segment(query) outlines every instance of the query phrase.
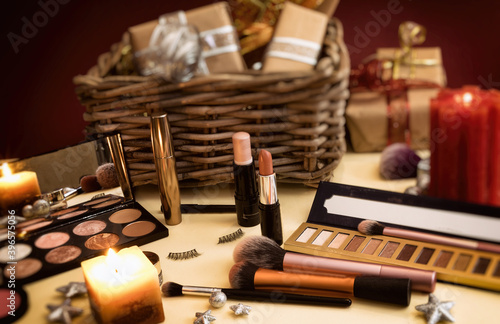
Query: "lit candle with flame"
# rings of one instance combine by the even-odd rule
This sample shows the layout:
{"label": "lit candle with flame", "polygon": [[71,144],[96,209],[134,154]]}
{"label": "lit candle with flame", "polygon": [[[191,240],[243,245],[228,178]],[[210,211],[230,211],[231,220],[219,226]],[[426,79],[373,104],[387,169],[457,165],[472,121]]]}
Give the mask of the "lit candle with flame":
{"label": "lit candle with flame", "polygon": [[16,173],[12,173],[7,163],[2,164],[2,176],[0,179],[0,210],[4,213],[11,209],[19,212],[24,205],[31,203],[35,197],[41,195],[40,189],[36,173],[31,171],[24,171]]}
{"label": "lit candle with flame", "polygon": [[159,323],[164,321],[164,315],[161,297],[161,292],[158,282],[158,274],[155,267],[137,246],[121,249],[117,254],[110,248],[107,256],[99,256],[82,262],[81,264],[88,292],[92,312],[96,320],[100,323]]}

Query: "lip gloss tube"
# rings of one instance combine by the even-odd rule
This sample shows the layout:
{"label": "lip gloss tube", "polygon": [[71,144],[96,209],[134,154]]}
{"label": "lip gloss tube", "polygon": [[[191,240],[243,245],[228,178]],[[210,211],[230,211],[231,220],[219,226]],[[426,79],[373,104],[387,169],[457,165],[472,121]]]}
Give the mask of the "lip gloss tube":
{"label": "lip gloss tube", "polygon": [[259,175],[258,179],[259,187],[259,207],[261,222],[261,231],[263,235],[272,239],[279,245],[282,245],[283,241],[280,207],[279,201],[277,195],[276,176],[273,170],[272,154],[266,150],[261,150],[259,154]]}
{"label": "lip gloss tube", "polygon": [[238,225],[246,227],[251,227],[260,224],[260,216],[258,206],[258,202],[259,198],[256,177],[256,173],[254,163],[251,152],[251,148],[250,135],[245,132],[236,132],[232,137],[234,156],[233,166],[235,187],[235,202]]}
{"label": "lip gloss tube", "polygon": [[175,159],[170,130],[166,113],[158,116],[151,116],[151,138],[155,164],[158,180],[158,184],[163,211],[165,219],[167,225],[176,225],[182,222],[180,194],[178,179],[175,163]]}

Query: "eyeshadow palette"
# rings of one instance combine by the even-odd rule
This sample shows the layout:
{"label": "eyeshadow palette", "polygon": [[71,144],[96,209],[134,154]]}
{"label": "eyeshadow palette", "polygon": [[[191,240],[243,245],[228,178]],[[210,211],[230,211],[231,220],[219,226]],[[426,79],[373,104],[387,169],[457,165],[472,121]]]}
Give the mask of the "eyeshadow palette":
{"label": "eyeshadow palette", "polygon": [[2,242],[0,246],[0,266],[3,270],[3,276],[9,279],[11,266],[15,266],[15,273],[16,281],[22,283],[35,281],[80,266],[80,261],[106,253],[109,248],[121,248],[133,245],[142,245],[168,236],[168,229],[159,221],[139,204],[133,201],[121,205],[123,198],[110,195],[92,200],[51,214],[49,218],[26,224],[20,223],[21,239],[16,239],[14,254],[8,241]]}
{"label": "eyeshadow palette", "polygon": [[285,244],[285,250],[328,257],[402,266],[436,271],[438,280],[467,285],[500,291],[500,255],[498,254],[440,245],[378,235],[368,236],[356,231],[308,223],[303,223],[290,237]]}
{"label": "eyeshadow palette", "polygon": [[[500,291],[500,254],[496,253],[418,241],[382,235],[366,235],[357,231],[357,225],[364,219],[373,219],[387,222],[392,208],[402,208],[392,219],[391,225],[430,233],[430,226],[434,233],[446,234],[445,229],[449,232],[463,234],[451,237],[492,238],[488,242],[498,243],[498,234],[490,233],[488,226],[498,229],[500,224],[500,210],[494,207],[452,204],[442,201],[375,190],[329,183],[321,183],[307,221],[300,226],[284,243],[285,250],[327,257],[401,266],[436,271],[438,280],[492,290]],[[423,217],[411,215],[414,211],[405,207],[416,208],[425,215],[436,218],[435,212],[442,213],[433,223]],[[456,218],[456,222],[449,221],[447,228],[438,224],[445,217]],[[475,220],[476,224],[469,226],[469,231],[461,227]],[[451,210],[451,214],[445,214],[445,210]],[[376,205],[382,202],[389,205]],[[358,210],[359,206],[365,206]]]}

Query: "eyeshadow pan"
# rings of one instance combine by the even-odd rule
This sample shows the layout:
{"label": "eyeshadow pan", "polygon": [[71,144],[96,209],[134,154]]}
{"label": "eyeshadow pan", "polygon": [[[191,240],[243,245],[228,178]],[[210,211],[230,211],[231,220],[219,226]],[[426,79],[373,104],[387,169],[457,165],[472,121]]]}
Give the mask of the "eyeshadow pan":
{"label": "eyeshadow pan", "polygon": [[338,249],[345,241],[349,235],[350,234],[342,233],[338,233],[333,240],[328,246],[330,248]]}
{"label": "eyeshadow pan", "polygon": [[72,218],[83,214],[87,212],[87,209],[83,209],[85,210],[80,210],[68,213],[63,215],[59,217],[57,218],[61,220]]}
{"label": "eyeshadow pan", "polygon": [[68,241],[70,237],[68,233],[62,232],[52,232],[43,235],[36,239],[35,243],[34,243],[37,248],[44,249],[51,249],[60,246],[64,244]]}
{"label": "eyeshadow pan", "polygon": [[300,234],[296,241],[302,243],[306,243],[318,229],[314,228],[308,227]]}
{"label": "eyeshadow pan", "polygon": [[330,236],[332,233],[332,231],[328,231],[324,230],[313,240],[312,244],[315,245],[322,246]]}
{"label": "eyeshadow pan", "polygon": [[432,256],[435,250],[430,248],[423,248],[420,254],[416,260],[415,263],[422,264],[427,264]]}
{"label": "eyeshadow pan", "polygon": [[101,233],[93,236],[88,239],[85,243],[85,247],[92,250],[96,250],[107,249],[115,245],[119,240],[119,236],[113,233]]}
{"label": "eyeshadow pan", "polygon": [[379,246],[381,244],[382,240],[378,239],[371,239],[363,250],[362,253],[365,254],[373,255],[373,254]]}
{"label": "eyeshadow pan", "polygon": [[116,199],[109,200],[99,204],[91,206],[95,209],[99,208],[102,208],[111,206],[120,202],[122,200],[119,198],[114,198]]}
{"label": "eyeshadow pan", "polygon": [[25,231],[31,231],[42,228],[49,225],[54,221],[50,220],[48,221],[42,221],[26,227],[22,229]]}
{"label": "eyeshadow pan", "polygon": [[[14,265],[15,269],[15,275],[17,279],[23,279],[31,276],[39,271],[42,267],[42,263],[40,260],[33,258],[27,258],[18,262]],[[4,273],[5,277],[9,278],[10,276],[9,267],[5,268]]]}
{"label": "eyeshadow pan", "polygon": [[417,247],[418,246],[407,244],[406,244],[398,255],[397,260],[408,261],[409,261],[415,251]]}
{"label": "eyeshadow pan", "polygon": [[99,220],[90,220],[79,224],[73,229],[73,233],[80,236],[87,236],[96,234],[102,231],[106,228],[107,224],[103,221]]}
{"label": "eyeshadow pan", "polygon": [[447,251],[441,251],[438,256],[434,264],[434,266],[443,268],[447,267],[448,264],[453,254],[453,252]]}
{"label": "eyeshadow pan", "polygon": [[69,208],[63,209],[53,213],[51,213],[50,217],[57,217],[63,215],[64,215],[73,211],[77,210],[80,207],[71,207]]}
{"label": "eyeshadow pan", "polygon": [[492,276],[496,277],[500,277],[500,260],[497,264],[497,265],[492,275]]}
{"label": "eyeshadow pan", "polygon": [[363,242],[365,239],[365,237],[363,236],[355,235],[351,241],[348,244],[345,249],[347,251],[355,252]]}
{"label": "eyeshadow pan", "polygon": [[75,259],[81,254],[81,249],[76,246],[68,245],[66,246],[61,246],[54,249],[48,252],[45,257],[46,261],[53,264],[61,264],[66,263]]}
{"label": "eyeshadow pan", "polygon": [[14,252],[9,254],[9,251],[13,251],[8,247],[10,246],[5,246],[0,249],[0,262],[6,263],[12,261],[18,261],[23,259],[27,257],[32,251],[32,249],[30,245],[22,243],[15,243],[15,248]]}
{"label": "eyeshadow pan", "polygon": [[123,209],[112,214],[109,218],[109,219],[112,223],[121,224],[129,223],[138,219],[141,215],[142,214],[140,210],[136,209]]}
{"label": "eyeshadow pan", "polygon": [[139,222],[132,223],[124,227],[122,231],[123,234],[130,237],[138,237],[146,235],[153,231],[156,227],[157,226],[153,223],[148,221],[137,221]]}
{"label": "eyeshadow pan", "polygon": [[106,201],[112,198],[109,195],[108,197],[104,197],[91,200],[84,204],[82,205],[86,207],[87,207],[95,205]]}
{"label": "eyeshadow pan", "polygon": [[486,271],[489,265],[491,260],[488,258],[480,257],[476,263],[473,270],[473,273],[478,274],[482,274],[486,273]]}
{"label": "eyeshadow pan", "polygon": [[457,259],[453,267],[454,270],[465,271],[469,265],[470,262],[472,258],[472,256],[467,254],[460,254]]}
{"label": "eyeshadow pan", "polygon": [[398,247],[399,247],[400,243],[392,241],[389,241],[384,247],[380,254],[378,255],[381,257],[387,258],[391,258]]}
{"label": "eyeshadow pan", "polygon": [[30,225],[41,222],[45,220],[45,218],[36,218],[34,219],[28,220],[18,224],[17,225],[16,227],[19,229],[23,228]]}

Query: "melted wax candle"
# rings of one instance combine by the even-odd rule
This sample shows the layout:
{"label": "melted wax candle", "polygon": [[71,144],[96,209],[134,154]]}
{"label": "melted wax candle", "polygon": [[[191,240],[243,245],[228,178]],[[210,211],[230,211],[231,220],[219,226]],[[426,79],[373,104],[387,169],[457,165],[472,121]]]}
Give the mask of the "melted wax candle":
{"label": "melted wax candle", "polygon": [[3,175],[0,179],[0,211],[4,213],[11,209],[20,211],[24,205],[31,203],[34,198],[42,194],[41,193],[36,173],[31,171],[24,171],[16,173],[12,173],[6,162],[2,166]]}
{"label": "melted wax candle", "polygon": [[97,322],[102,323],[141,324],[150,324],[164,322],[164,315],[160,288],[158,284],[158,274],[155,267],[137,246],[121,249],[117,254],[111,248],[106,256],[101,256],[83,261],[81,265],[87,287],[92,312]]}

